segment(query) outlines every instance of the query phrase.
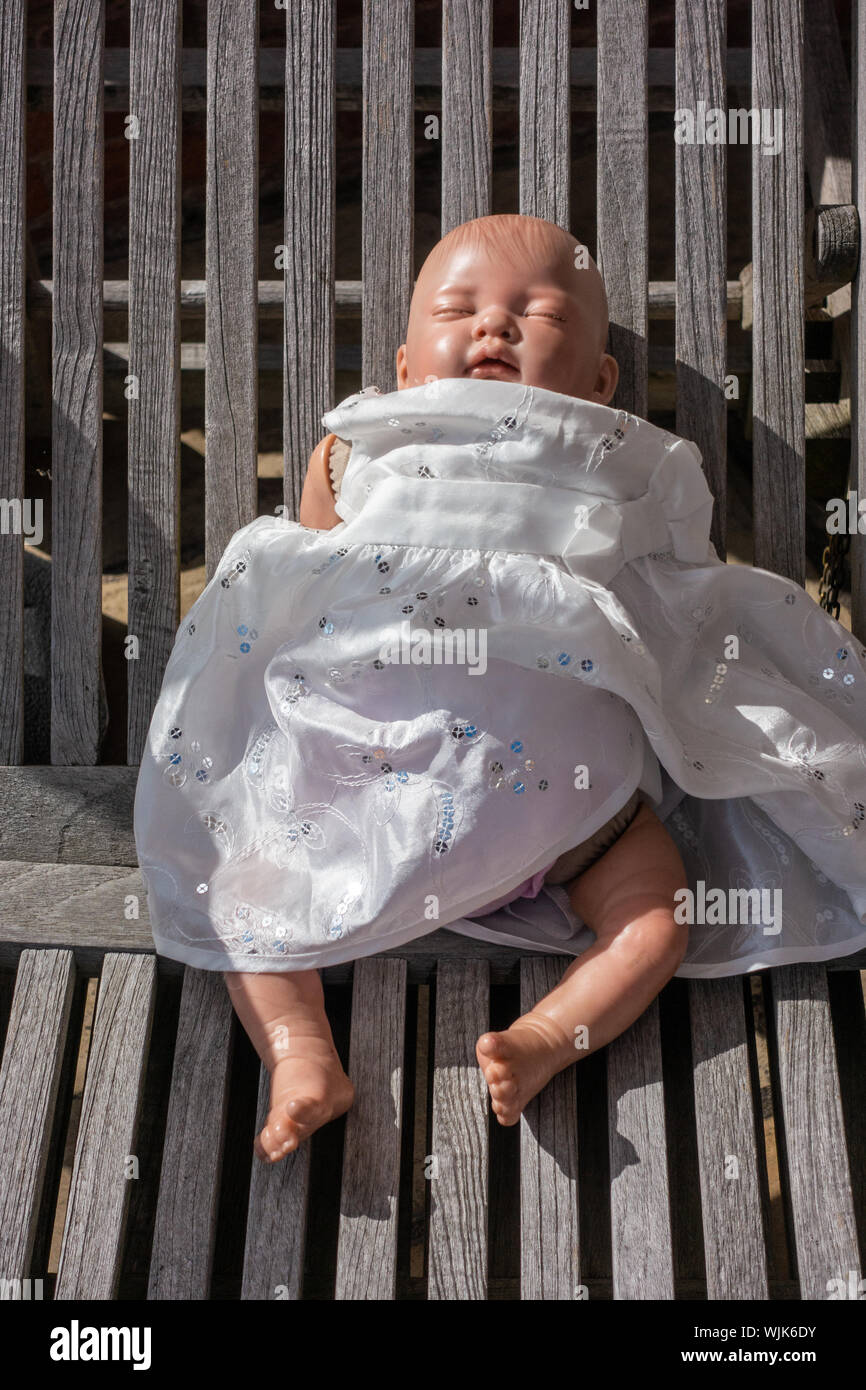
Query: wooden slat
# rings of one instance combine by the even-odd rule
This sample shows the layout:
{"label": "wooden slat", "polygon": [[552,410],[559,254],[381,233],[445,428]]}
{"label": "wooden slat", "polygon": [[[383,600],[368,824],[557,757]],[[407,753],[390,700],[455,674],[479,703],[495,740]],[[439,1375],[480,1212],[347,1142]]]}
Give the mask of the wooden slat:
{"label": "wooden slat", "polygon": [[752,0],[753,104],[759,111],[782,109],[782,135],[780,153],[767,156],[757,144],[752,147],[753,344],[753,477],[754,563],[803,584],[805,577],[805,481],[803,233],[803,0],[780,6],[773,0]]}
{"label": "wooden slat", "polygon": [[646,87],[648,21],[646,0],[607,0],[598,9],[597,25],[598,39],[598,253],[596,259],[607,289],[611,325],[608,349],[619,364],[619,384],[610,405],[645,416],[647,405],[648,176]]}
{"label": "wooden slat", "polygon": [[866,1007],[866,976],[852,972],[842,975],[834,972],[828,975],[828,983],[848,1154],[852,1157],[850,1165],[854,1211],[859,1218],[866,1213],[866,1164],[861,1160],[866,1153]]}
{"label": "wooden slat", "polygon": [[[153,941],[149,924],[145,887],[140,870],[119,866],[81,863],[56,865],[0,860],[0,966],[15,966],[22,950],[30,946],[72,948],[80,970],[96,973],[104,951],[153,951]],[[383,958],[408,960],[411,983],[427,982],[435,972],[437,959],[481,959],[489,963],[494,983],[502,983],[518,958],[533,954],[480,941],[443,928],[380,954]],[[866,969],[866,949],[827,963],[826,969]],[[325,978],[335,984],[351,980],[351,962],[325,967]],[[180,974],[185,967],[167,958],[160,958],[160,970]],[[137,907],[140,916],[127,918],[125,913]]]}
{"label": "wooden slat", "polygon": [[810,0],[805,12],[804,47],[805,88],[804,93],[806,119],[803,132],[805,161],[808,172],[813,205],[850,202],[851,176],[851,130],[850,85],[834,0]]}
{"label": "wooden slat", "polygon": [[611,1232],[614,1298],[618,1300],[674,1299],[674,1283],[658,999],[630,1028],[607,1045],[608,1115],[611,1185]]}
{"label": "wooden slat", "polygon": [[[309,1195],[311,1143],[306,1141],[276,1164],[269,1164],[254,1156],[249,1195],[241,1297],[245,1300],[297,1300],[301,1298]],[[263,1064],[260,1068],[255,1130],[257,1135],[265,1125],[269,1109],[270,1076]]]}
{"label": "wooden slat", "polygon": [[[647,352],[648,373],[674,375],[675,356],[673,345],[652,345]],[[205,370],[206,350],[203,343],[183,343],[180,352],[180,363],[183,374],[200,373]],[[128,372],[128,344],[116,342],[105,343],[105,372],[112,375]],[[258,370],[262,377],[283,371],[282,349],[276,344],[261,344],[258,354]],[[361,353],[355,345],[342,345],[335,348],[336,371],[356,372],[360,369]],[[741,372],[751,371],[751,360],[747,345],[736,345],[729,355],[728,366]],[[261,381],[260,398],[263,405],[274,403],[274,396],[266,381]],[[186,380],[184,390],[195,389],[196,383]],[[822,370],[826,370],[826,360],[818,359]],[[838,364],[830,361],[838,379]],[[185,394],[184,399],[188,404],[195,398]]]}
{"label": "wooden slat", "polygon": [[[359,47],[339,47],[336,52],[336,103],[338,111],[360,111],[362,107],[362,56]],[[493,109],[512,112],[518,105],[520,62],[518,48],[497,46],[493,51]],[[674,111],[674,49],[658,47],[649,49],[649,110]],[[571,51],[572,110],[596,112],[596,49],[582,46]],[[415,50],[416,83],[414,109],[427,114],[434,108],[441,83],[441,50],[437,47],[420,47]],[[284,106],[284,61],[280,49],[268,46],[259,52],[260,111],[281,111]],[[183,47],[183,110],[205,110],[206,49]],[[106,50],[105,75],[108,88],[105,98],[106,109],[128,111],[128,49],[113,47]],[[29,99],[32,109],[44,109],[51,96],[43,90],[52,86],[52,70],[43,48],[29,48],[27,54],[27,79],[31,92]],[[729,96],[735,105],[747,105],[749,93],[750,49],[730,48],[727,55]]]}
{"label": "wooden slat", "polygon": [[156,961],[151,955],[105,955],[92,1036],[55,1293],[55,1299],[112,1299],[116,1296],[131,1178],[126,1165],[134,1153],[156,986]]}
{"label": "wooden slat", "polygon": [[207,10],[207,126],[206,255],[208,292],[206,304],[207,364],[205,394],[206,574],[211,578],[231,534],[254,519],[257,509],[257,336],[256,291],[258,272],[257,204],[258,163],[257,6],[237,5],[232,0],[210,0]]}
{"label": "wooden slat", "polygon": [[442,168],[441,231],[443,236],[454,227],[474,218],[489,215],[492,204],[492,27],[491,0],[442,0],[442,98],[441,147]]}
{"label": "wooden slat", "polygon": [[567,0],[520,0],[520,103],[519,212],[524,215],[544,218],[569,229],[570,126],[569,71],[571,7]]}
{"label": "wooden slat", "polygon": [[[859,499],[866,497],[866,412],[860,406],[866,399],[866,293],[863,288],[863,277],[866,272],[866,263],[861,251],[860,264],[852,288],[851,333],[851,462],[850,487],[856,491]],[[852,200],[857,207],[862,231],[866,224],[866,5],[857,8],[852,25],[852,82],[854,105],[854,136],[852,144]],[[866,642],[866,538],[856,534],[850,541],[852,631],[860,641]]]}
{"label": "wooden slat", "polygon": [[403,1121],[404,1043],[406,1016],[406,961],[363,958],[354,964],[349,1069],[357,1099],[347,1114],[343,1158],[335,1299],[394,1300],[397,1270],[397,1226],[399,1206],[401,1139]]}
{"label": "wooden slat", "polygon": [[336,30],[336,0],[299,0],[286,6],[286,117],[284,203],[286,266],[284,273],[284,329],[283,428],[286,505],[290,515],[296,519],[310,453],[325,433],[320,417],[334,405],[334,265],[335,174],[334,159],[334,65]]}
{"label": "wooden slat", "polygon": [[[579,1054],[575,1052],[575,1065],[558,1074],[526,1107],[520,1121],[521,1293],[522,1300],[569,1300],[580,1296],[581,1273],[577,1176],[578,1168],[576,1083]],[[536,957],[520,960],[520,1013],[528,1013],[561,979],[565,968],[561,959]]]}
{"label": "wooden slat", "polygon": [[[651,281],[649,285],[648,313],[651,320],[675,320],[676,281]],[[280,280],[259,280],[257,290],[259,319],[272,321],[281,319],[284,311],[284,282]],[[358,280],[336,280],[335,285],[336,319],[357,320],[362,300],[362,282]],[[182,321],[192,321],[204,315],[207,291],[205,280],[182,280],[180,284],[180,308]],[[39,318],[51,314],[52,282],[49,278],[28,281],[27,292],[28,315]],[[129,296],[128,281],[106,280],[103,284],[105,313],[122,314],[128,312]],[[742,315],[743,287],[739,279],[726,282],[726,316],[729,321],[739,321]],[[192,345],[183,343],[184,348]]]}
{"label": "wooden slat", "polygon": [[232,1050],[232,1008],[222,973],[188,969],[184,973],[156,1215],[148,1287],[148,1299],[201,1300],[208,1298],[213,1257]]}
{"label": "wooden slat", "polygon": [[474,1051],[478,1037],[489,1028],[490,1003],[488,966],[484,960],[458,963],[441,961],[436,974],[433,1099],[431,1152],[437,1176],[432,1176],[429,1235],[428,1298],[432,1300],[483,1300],[487,1298],[489,1143],[488,1123],[497,1123],[490,1106],[488,1089]]}
{"label": "wooden slat", "polygon": [[768,1015],[771,1068],[781,1101],[776,1133],[784,1184],[789,1198],[801,1299],[827,1299],[829,1279],[841,1278],[847,1287],[848,1270],[860,1270],[857,1231],[839,1088],[839,1079],[826,973],[819,965],[792,965],[767,972],[772,1001],[772,1022]]}
{"label": "wooden slat", "polygon": [[127,756],[130,763],[139,762],[167,660],[175,639],[179,614],[179,486],[180,391],[179,256],[180,187],[180,0],[132,0],[130,11],[130,113],[139,122],[138,138],[129,140],[129,372],[136,377],[136,393],[128,402],[128,474],[129,496],[128,563],[128,632],[139,639],[138,658],[127,662],[128,682]]}
{"label": "wooden slat", "polygon": [[[78,969],[98,974],[104,951],[153,952],[154,946],[148,918],[145,886],[140,870],[121,867],[82,864],[70,865],[34,864],[0,860],[0,965],[14,965],[23,948],[64,946],[73,950]],[[166,960],[160,967],[178,974],[184,967]],[[138,906],[139,917],[128,919],[124,914]]]}
{"label": "wooden slat", "polygon": [[0,769],[0,803],[4,808],[0,824],[0,860],[18,860],[36,863],[88,863],[134,866],[138,863],[133,832],[134,799],[138,766],[55,767],[27,765]]}
{"label": "wooden slat", "polygon": [[[0,464],[0,498],[19,500],[24,511],[24,393],[25,371],[24,295],[25,147],[25,87],[24,56],[26,0],[10,0],[0,10],[0,186],[4,191],[0,204]],[[20,763],[23,754],[23,536],[12,531],[0,535],[0,561],[4,578],[0,599],[0,764]]]}
{"label": "wooden slat", "polygon": [[753,1102],[750,1079],[742,976],[715,980],[689,980],[689,998],[696,1123],[708,1299],[767,1299],[768,1287]]}
{"label": "wooden slat", "polygon": [[57,1099],[75,978],[73,959],[68,950],[24,951],[19,966],[0,1072],[0,1268],[5,1279],[29,1278],[53,1123],[54,1107]]}
{"label": "wooden slat", "polygon": [[363,0],[362,261],[364,296],[362,335],[362,385],[376,385],[383,394],[396,389],[396,347],[404,341],[412,287],[413,268],[414,182],[413,96],[414,0],[394,0],[386,7],[373,0]]}
{"label": "wooden slat", "polygon": [[52,584],[51,676],[51,762],[84,766],[98,761],[100,734],[101,638],[102,385],[103,175],[102,59],[104,42],[104,0],[58,0],[54,10],[53,273],[54,279],[52,425],[52,571],[61,581]]}
{"label": "wooden slat", "polygon": [[[676,249],[677,305],[676,334],[677,380],[676,433],[695,441],[701,451],[704,474],[715,499],[711,538],[721,559],[726,556],[726,409],[724,382],[726,371],[726,266],[727,150],[723,144],[676,144]],[[676,107],[695,111],[700,100],[709,108],[725,108],[724,54],[726,43],[727,0],[676,0],[677,57]]]}

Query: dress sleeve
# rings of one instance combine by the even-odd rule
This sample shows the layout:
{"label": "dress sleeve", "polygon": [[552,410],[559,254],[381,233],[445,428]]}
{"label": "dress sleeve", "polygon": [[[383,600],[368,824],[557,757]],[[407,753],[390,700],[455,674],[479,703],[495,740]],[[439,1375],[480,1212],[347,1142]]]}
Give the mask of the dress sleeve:
{"label": "dress sleeve", "polygon": [[351,451],[351,443],[335,435],[328,457],[328,464],[331,483],[335,500],[339,497],[341,484]]}

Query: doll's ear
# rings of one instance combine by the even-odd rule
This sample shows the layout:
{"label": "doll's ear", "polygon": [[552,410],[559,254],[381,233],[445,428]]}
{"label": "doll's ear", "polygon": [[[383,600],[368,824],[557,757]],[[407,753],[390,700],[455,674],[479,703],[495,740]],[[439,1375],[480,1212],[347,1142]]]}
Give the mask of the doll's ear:
{"label": "doll's ear", "polygon": [[396,356],[396,365],[398,389],[404,389],[408,381],[408,372],[406,348],[406,343],[399,345]]}
{"label": "doll's ear", "polygon": [[619,377],[619,370],[617,362],[610,354],[604,353],[600,360],[595,395],[600,404],[608,405],[615,392]]}

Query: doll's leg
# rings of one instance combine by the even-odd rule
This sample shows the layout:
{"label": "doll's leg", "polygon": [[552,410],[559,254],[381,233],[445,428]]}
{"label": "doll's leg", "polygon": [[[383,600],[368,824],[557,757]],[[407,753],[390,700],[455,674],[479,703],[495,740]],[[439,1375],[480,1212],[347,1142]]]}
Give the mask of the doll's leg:
{"label": "doll's leg", "polygon": [[688,884],[680,852],[656,815],[643,803],[635,819],[610,849],[566,887],[574,910],[596,935],[597,941],[568,967],[558,985],[506,1031],[484,1033],[476,1043],[476,1056],[489,1087],[493,1109],[502,1125],[515,1125],[526,1104],[561,1070],[616,1038],[643,1013],[680,965],[687,945],[688,926],[674,922],[675,892]]}
{"label": "doll's leg", "polygon": [[354,1087],[342,1068],[325,1012],[323,990],[318,970],[271,973],[224,973],[225,979],[235,1011],[270,1076],[270,1107],[267,1122],[254,1144],[256,1154],[264,1161],[277,1162],[322,1125],[346,1112],[354,1101]]}

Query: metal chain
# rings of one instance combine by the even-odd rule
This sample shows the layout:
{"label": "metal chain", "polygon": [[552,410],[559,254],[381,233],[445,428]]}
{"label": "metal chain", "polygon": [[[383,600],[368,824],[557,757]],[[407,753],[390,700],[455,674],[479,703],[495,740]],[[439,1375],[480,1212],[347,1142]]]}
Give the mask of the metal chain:
{"label": "metal chain", "polygon": [[839,590],[844,583],[846,575],[845,558],[850,547],[850,534],[833,533],[822,555],[823,572],[818,584],[819,605],[838,620],[840,611]]}

